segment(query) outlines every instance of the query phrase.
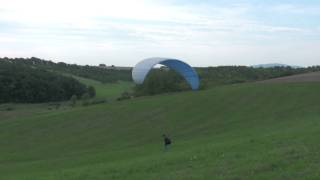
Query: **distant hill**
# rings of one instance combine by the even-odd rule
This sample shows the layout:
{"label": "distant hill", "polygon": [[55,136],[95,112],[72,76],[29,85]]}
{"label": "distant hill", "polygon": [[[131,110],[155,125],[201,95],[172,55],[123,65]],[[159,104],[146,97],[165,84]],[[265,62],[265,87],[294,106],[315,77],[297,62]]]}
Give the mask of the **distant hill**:
{"label": "distant hill", "polygon": [[290,65],[278,63],[270,63],[266,64],[262,64],[254,65],[251,67],[256,68],[269,68],[280,67],[284,67],[299,68],[304,68],[300,66],[298,66]]}
{"label": "distant hill", "polygon": [[[269,64],[269,68],[257,68],[245,66],[224,66],[195,68],[200,77],[201,83],[201,89],[204,89],[220,85],[259,81],[275,78],[310,72],[319,71],[320,67],[294,68],[284,65],[279,64],[273,65]],[[102,83],[109,83],[124,82],[124,84],[132,82],[131,75],[131,67],[123,67],[107,66],[103,64],[96,66],[69,64],[62,62],[57,63],[50,61],[34,57],[29,58],[0,58],[0,60],[9,64],[17,66],[45,71],[62,75],[70,75],[74,77],[84,78],[101,82]],[[139,88],[134,88],[135,94],[144,95],[151,95],[171,92],[175,92],[189,90],[189,87],[181,77],[170,71],[161,71],[161,69],[153,69],[151,73],[147,77],[144,84]],[[30,101],[22,101],[25,102],[32,102]],[[155,77],[151,75],[156,74]]]}
{"label": "distant hill", "polygon": [[60,62],[56,63],[48,60],[44,60],[36,57],[33,57],[29,58],[0,58],[0,60],[12,63],[14,64],[18,64],[35,68],[63,73],[71,74],[77,76],[91,79],[99,81],[105,83],[112,83],[120,81],[131,81],[131,69],[117,68],[117,67],[110,69],[106,68],[102,68],[99,66],[93,66],[85,65],[85,66],[74,64],[69,64],[62,62]]}
{"label": "distant hill", "polygon": [[320,72],[313,72],[311,73],[307,73],[295,75],[282,77],[271,79],[263,81],[261,81],[259,82],[266,83],[280,83],[297,82],[320,82]]}
{"label": "distant hill", "polygon": [[236,83],[247,82],[260,81],[270,79],[298,74],[301,74],[311,72],[320,71],[320,67],[318,66],[303,68],[293,68],[289,66],[278,66],[274,67],[270,66],[269,68],[259,68],[244,66],[217,66],[219,67],[196,68],[200,76],[202,82],[200,83],[212,85],[214,86],[224,84],[232,84]]}

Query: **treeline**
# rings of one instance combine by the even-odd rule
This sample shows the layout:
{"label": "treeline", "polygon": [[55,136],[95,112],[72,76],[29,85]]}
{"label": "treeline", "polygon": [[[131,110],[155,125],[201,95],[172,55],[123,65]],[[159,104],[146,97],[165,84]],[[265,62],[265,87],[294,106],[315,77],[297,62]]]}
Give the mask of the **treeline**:
{"label": "treeline", "polygon": [[67,77],[59,74],[41,69],[7,61],[0,60],[0,103],[11,102],[36,103],[43,102],[56,101],[69,100],[73,96],[81,97],[86,94],[89,96],[95,96],[95,89],[92,87],[87,87],[71,77]]}
{"label": "treeline", "polygon": [[245,66],[219,66],[217,67],[196,68],[197,71],[200,77],[202,86],[209,86],[207,87],[214,86],[224,84],[229,84],[245,82],[250,82],[263,80],[292,75],[316,71],[320,71],[320,66],[316,66],[304,68],[281,67],[263,68],[257,68]]}
{"label": "treeline", "polygon": [[6,61],[15,64],[25,65],[38,68],[52,71],[56,71],[61,73],[65,73],[72,74],[78,76],[95,80],[105,83],[113,83],[119,81],[131,81],[131,70],[108,69],[95,66],[87,66],[89,65],[84,66],[73,64],[67,64],[62,62],[56,63],[55,63],[51,61],[44,60],[34,57],[30,58],[0,58],[0,60]]}
{"label": "treeline", "polygon": [[[3,78],[4,77],[11,79],[6,75],[2,77],[2,83],[14,82],[27,83],[28,85],[24,84],[23,88],[27,88],[34,82],[36,82],[35,88],[40,81],[42,83],[41,87],[52,86],[45,83],[52,76],[58,77],[51,72],[56,72],[70,74],[100,81],[106,83],[111,83],[119,81],[132,81],[131,76],[131,70],[108,69],[95,66],[81,66],[73,64],[60,63],[56,63],[33,57],[31,58],[16,58],[12,59],[8,58],[0,58],[1,62],[9,64],[13,67],[18,68],[25,68],[20,72],[30,71],[22,75],[17,74],[11,76],[16,80],[10,80]],[[203,89],[224,84],[228,84],[257,81],[280,77],[297,74],[316,71],[320,71],[320,66],[304,68],[279,67],[267,68],[258,68],[243,66],[221,66],[217,67],[213,67],[195,68],[199,75],[200,79],[200,88]],[[162,68],[158,69],[153,69],[147,77],[145,81],[142,85],[137,85],[134,89],[133,94],[125,92],[120,99],[125,99],[132,96],[154,95],[163,93],[184,91],[192,89],[189,86],[181,76],[175,72],[166,68]],[[25,92],[27,97],[23,98],[22,92],[16,93],[20,95],[14,100],[23,99],[23,102],[39,102],[65,100],[69,98],[74,94],[79,97],[83,95],[83,93],[89,93],[93,88],[90,90],[73,79],[66,80],[64,76],[58,76],[60,77],[56,79],[49,83],[55,83],[56,88],[52,88],[57,94],[50,95],[49,90],[45,93],[47,97],[42,96],[38,97],[30,98],[32,93],[27,91]],[[75,90],[68,86],[64,81],[73,81],[74,86]],[[19,76],[27,76],[28,81],[24,82],[20,81],[21,77]],[[45,74],[42,78],[40,77],[42,73]],[[12,70],[12,72],[18,71],[20,70]],[[18,89],[13,89],[14,93]],[[38,83],[35,79],[39,79]],[[1,90],[1,92],[5,92],[5,90]],[[63,90],[56,90],[58,89],[65,89]],[[3,85],[0,84],[2,89]],[[35,71],[31,73],[31,70]],[[11,91],[11,89],[6,91]],[[38,91],[43,91],[43,89]]]}
{"label": "treeline", "polygon": [[[305,68],[277,67],[269,68],[256,68],[244,66],[218,66],[220,67],[215,67],[195,68],[199,75],[200,79],[200,89],[204,89],[220,85],[229,84],[257,81],[286,76],[297,74],[305,73],[309,72],[320,71],[320,66],[317,66]],[[153,69],[146,78],[142,85],[136,85],[132,96],[137,96],[152,95],[171,92],[177,92],[181,91],[192,90],[191,89],[184,79],[178,74],[172,70],[168,70],[165,68],[160,69]],[[128,93],[125,93],[123,98],[128,97]]]}

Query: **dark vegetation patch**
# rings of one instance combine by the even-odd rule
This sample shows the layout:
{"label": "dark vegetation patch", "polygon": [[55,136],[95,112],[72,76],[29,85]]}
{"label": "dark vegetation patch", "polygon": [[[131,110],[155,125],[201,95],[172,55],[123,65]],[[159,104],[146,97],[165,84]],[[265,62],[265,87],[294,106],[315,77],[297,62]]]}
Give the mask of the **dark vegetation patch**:
{"label": "dark vegetation patch", "polygon": [[151,71],[142,85],[137,85],[134,89],[134,96],[153,95],[172,92],[177,92],[189,90],[191,89],[185,80],[176,72],[175,71],[164,68],[160,69],[154,69]]}
{"label": "dark vegetation patch", "polygon": [[38,103],[43,102],[58,101],[69,100],[73,94],[74,95],[80,97],[87,93],[91,97],[95,95],[95,89],[92,87],[88,87],[82,84],[73,78],[64,76],[63,75],[41,69],[35,68],[17,63],[13,63],[9,61],[0,60],[0,103],[12,102],[31,103]]}
{"label": "dark vegetation patch", "polygon": [[83,66],[75,64],[69,64],[62,62],[57,63],[50,61],[45,60],[34,57],[30,58],[12,58],[14,59],[6,58],[0,58],[0,60],[2,60],[10,62],[14,64],[18,64],[22,65],[46,70],[55,71],[62,73],[66,73],[78,76],[95,80],[105,83],[112,83],[120,81],[131,81],[131,70],[129,69],[124,70],[114,69],[108,69],[95,66]]}
{"label": "dark vegetation patch", "polygon": [[[195,68],[199,75],[200,79],[200,89],[206,89],[212,87],[223,85],[241,83],[259,81],[281,77],[289,76],[299,74],[311,72],[320,71],[320,66],[317,66],[305,68],[277,67],[269,68],[258,68],[243,66],[220,66],[218,67],[213,67]],[[177,73],[164,67],[159,69],[153,69],[146,78],[142,85],[137,85],[134,90],[133,96],[140,96],[161,94],[165,93],[174,92],[186,91],[191,89],[184,79]]]}
{"label": "dark vegetation patch", "polygon": [[320,71],[320,66],[313,66],[305,68],[293,68],[288,66],[286,67],[279,67],[261,68],[257,68],[245,66],[221,66],[217,67],[197,68],[196,69],[200,76],[203,86],[215,86],[225,84],[233,84],[238,83],[249,82],[260,81],[270,79],[306,73]]}

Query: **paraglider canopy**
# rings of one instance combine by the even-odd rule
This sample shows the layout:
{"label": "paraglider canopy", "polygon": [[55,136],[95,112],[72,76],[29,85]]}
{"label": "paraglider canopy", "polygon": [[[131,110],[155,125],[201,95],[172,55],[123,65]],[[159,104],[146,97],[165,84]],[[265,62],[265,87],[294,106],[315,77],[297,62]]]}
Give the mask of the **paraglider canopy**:
{"label": "paraglider canopy", "polygon": [[132,72],[132,77],[135,83],[138,84],[142,84],[150,71],[155,65],[159,64],[164,65],[174,70],[180,74],[186,80],[193,90],[198,90],[199,88],[199,78],[197,73],[191,66],[180,60],[168,58],[149,58],[139,62],[133,69]]}

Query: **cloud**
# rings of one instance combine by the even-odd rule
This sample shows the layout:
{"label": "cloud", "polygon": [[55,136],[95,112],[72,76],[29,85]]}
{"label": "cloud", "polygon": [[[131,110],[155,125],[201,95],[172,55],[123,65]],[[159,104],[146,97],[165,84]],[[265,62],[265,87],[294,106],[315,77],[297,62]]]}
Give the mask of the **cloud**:
{"label": "cloud", "polygon": [[293,14],[300,14],[305,15],[309,14],[314,15],[320,15],[320,7],[319,5],[313,6],[315,5],[309,6],[311,5],[297,4],[278,4],[280,5],[276,5],[270,8],[270,10],[277,13],[288,14],[288,13]]}
{"label": "cloud", "polygon": [[[236,58],[249,62],[244,59],[252,59],[257,60],[258,56],[251,56],[256,52],[267,54],[278,54],[273,45],[286,46],[288,41],[301,42],[306,42],[306,37],[310,38],[317,35],[319,29],[312,29],[301,26],[293,26],[286,24],[276,24],[266,19],[259,20],[255,19],[257,9],[267,9],[263,13],[302,13],[295,5],[277,5],[258,7],[249,3],[225,5],[217,5],[213,3],[176,4],[168,0],[163,1],[157,0],[139,0],[135,1],[119,0],[115,1],[107,0],[70,0],[66,1],[62,0],[51,1],[45,0],[31,0],[27,1],[13,0],[0,0],[1,5],[0,14],[0,27],[2,22],[9,28],[0,28],[0,43],[6,43],[7,47],[0,46],[0,53],[4,53],[29,56],[29,55],[53,58],[63,58],[77,60],[81,63],[97,63],[103,59],[107,59],[116,64],[134,64],[132,57],[141,58],[151,56],[169,56],[193,59],[202,59],[198,63],[204,65],[220,64],[225,62],[240,63]],[[264,53],[263,48],[269,48],[273,51]],[[218,57],[219,61],[211,62],[211,60]],[[100,59],[94,62],[92,58]]]}

